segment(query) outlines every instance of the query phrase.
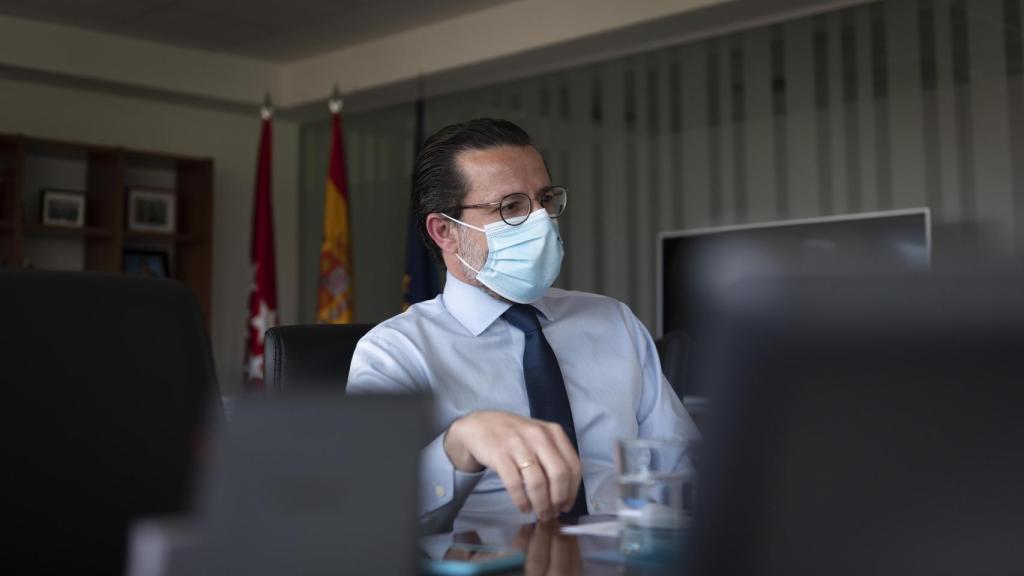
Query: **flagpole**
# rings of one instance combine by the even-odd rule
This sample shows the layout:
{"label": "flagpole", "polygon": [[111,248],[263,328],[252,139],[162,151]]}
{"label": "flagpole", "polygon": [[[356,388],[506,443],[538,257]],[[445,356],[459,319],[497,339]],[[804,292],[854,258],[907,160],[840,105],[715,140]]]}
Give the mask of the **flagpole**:
{"label": "flagpole", "polygon": [[260,110],[260,115],[261,119],[266,120],[270,120],[273,116],[273,105],[270,93],[266,91],[264,98],[263,103]]}
{"label": "flagpole", "polygon": [[337,84],[334,84],[331,96],[328,101],[328,108],[332,114],[340,114],[343,109],[344,103],[340,95],[339,89]]}

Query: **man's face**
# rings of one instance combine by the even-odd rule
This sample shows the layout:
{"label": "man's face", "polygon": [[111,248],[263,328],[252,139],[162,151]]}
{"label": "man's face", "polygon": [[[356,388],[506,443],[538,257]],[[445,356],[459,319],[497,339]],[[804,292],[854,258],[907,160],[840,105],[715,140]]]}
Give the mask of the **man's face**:
{"label": "man's face", "polygon": [[[467,184],[467,191],[461,205],[470,205],[497,202],[507,195],[516,192],[527,193],[533,201],[533,211],[541,207],[538,199],[541,192],[551,185],[548,173],[540,154],[532,147],[509,147],[505,146],[478,151],[460,152],[456,162]],[[488,250],[484,233],[462,226],[456,226],[459,253],[470,265],[479,270],[486,260]],[[482,228],[491,223],[501,221],[500,211],[496,205],[491,207],[466,209],[462,211],[461,220],[476,227]],[[480,286],[473,271],[459,262],[463,278],[474,285]]]}

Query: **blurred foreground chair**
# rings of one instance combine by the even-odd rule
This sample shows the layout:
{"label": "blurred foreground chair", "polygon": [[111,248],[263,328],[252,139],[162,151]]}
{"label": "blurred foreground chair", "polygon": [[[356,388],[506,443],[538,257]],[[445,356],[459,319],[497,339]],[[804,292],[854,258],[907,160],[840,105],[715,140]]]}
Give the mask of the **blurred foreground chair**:
{"label": "blurred foreground chair", "polygon": [[267,391],[274,392],[305,390],[319,390],[335,388],[343,391],[346,386],[352,355],[358,342],[374,325],[370,324],[316,324],[274,327],[265,333],[265,383]]}
{"label": "blurred foreground chair", "polygon": [[4,392],[0,432],[3,471],[0,475],[0,570],[8,574],[122,574],[124,570],[128,530],[139,518],[181,513],[191,504],[190,488],[207,418],[216,414],[218,391],[205,325],[194,296],[184,285],[170,280],[108,274],[0,270],[0,387]]}

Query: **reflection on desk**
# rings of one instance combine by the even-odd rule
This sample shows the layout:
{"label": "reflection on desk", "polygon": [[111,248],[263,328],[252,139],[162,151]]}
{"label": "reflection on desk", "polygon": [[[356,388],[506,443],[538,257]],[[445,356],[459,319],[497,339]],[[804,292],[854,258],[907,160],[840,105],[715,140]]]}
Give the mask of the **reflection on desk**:
{"label": "reflection on desk", "polygon": [[[569,576],[586,575],[622,574],[627,568],[629,574],[648,575],[678,573],[678,567],[626,566],[621,563],[606,560],[616,556],[619,544],[618,537],[564,534],[561,530],[561,525],[557,522],[523,524],[503,522],[494,518],[461,516],[456,520],[454,532],[427,536],[421,542],[422,548],[432,558],[441,560],[452,543],[513,547],[526,553],[526,559],[522,573],[528,576],[561,575]],[[581,518],[580,523],[605,522],[614,519],[614,516],[596,515]]]}

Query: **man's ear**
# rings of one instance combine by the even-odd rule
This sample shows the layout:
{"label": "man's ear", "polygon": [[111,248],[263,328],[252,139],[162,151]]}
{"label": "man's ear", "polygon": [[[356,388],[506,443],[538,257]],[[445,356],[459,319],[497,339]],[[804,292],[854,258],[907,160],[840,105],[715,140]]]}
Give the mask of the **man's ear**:
{"label": "man's ear", "polygon": [[457,241],[455,228],[456,224],[436,213],[430,213],[426,219],[426,229],[430,237],[444,254],[457,254]]}

